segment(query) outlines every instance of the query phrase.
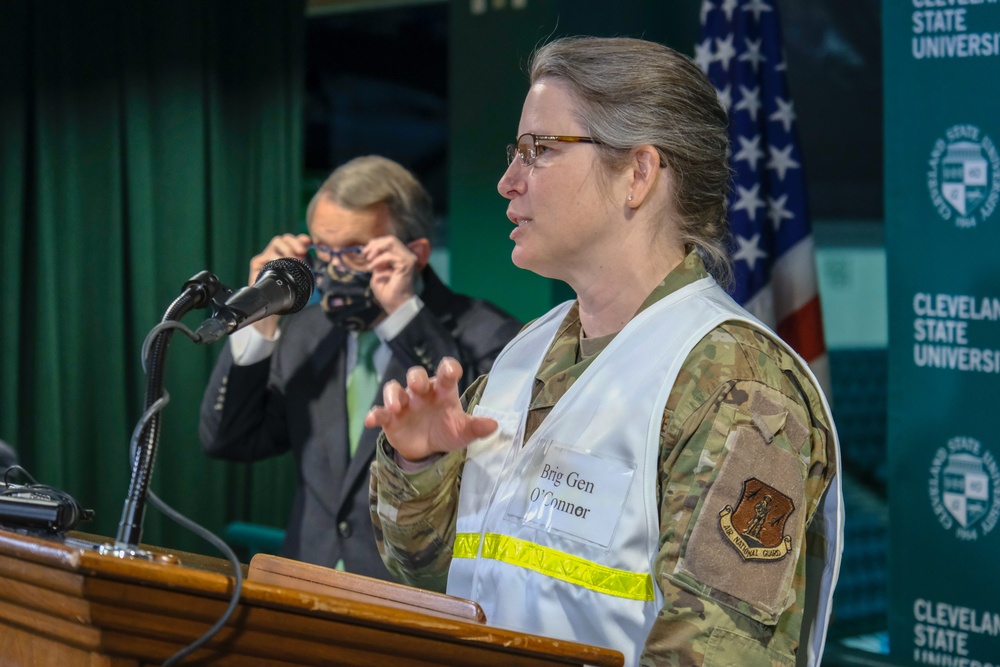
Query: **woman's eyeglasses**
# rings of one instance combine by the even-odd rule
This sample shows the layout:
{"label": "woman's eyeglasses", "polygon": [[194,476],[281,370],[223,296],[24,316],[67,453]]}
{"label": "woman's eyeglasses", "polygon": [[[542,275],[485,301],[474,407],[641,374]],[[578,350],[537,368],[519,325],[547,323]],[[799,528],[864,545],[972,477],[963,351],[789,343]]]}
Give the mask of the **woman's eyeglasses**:
{"label": "woman's eyeglasses", "polygon": [[322,244],[309,244],[307,254],[308,262],[314,273],[318,276],[324,275],[328,266],[332,263],[341,269],[352,273],[363,274],[368,271],[368,263],[363,254],[364,246],[356,245],[348,246],[338,249],[334,249]]}
{"label": "woman's eyeglasses", "polygon": [[526,133],[519,136],[516,144],[509,144],[506,148],[507,162],[508,166],[512,163],[515,157],[519,156],[524,166],[531,166],[539,154],[539,141],[550,141],[574,143],[601,143],[590,137],[559,135],[538,135],[531,133]]}

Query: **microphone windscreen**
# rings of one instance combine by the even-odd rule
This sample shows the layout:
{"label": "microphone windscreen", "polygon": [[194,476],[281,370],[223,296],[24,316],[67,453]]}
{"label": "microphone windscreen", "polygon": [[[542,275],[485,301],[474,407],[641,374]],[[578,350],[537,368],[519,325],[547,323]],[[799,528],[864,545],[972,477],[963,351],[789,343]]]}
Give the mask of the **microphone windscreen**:
{"label": "microphone windscreen", "polygon": [[313,273],[309,267],[301,260],[291,257],[286,257],[273,260],[265,264],[256,278],[257,282],[269,271],[278,271],[284,274],[290,280],[295,296],[295,300],[292,306],[286,312],[290,314],[300,311],[310,301],[315,283]]}

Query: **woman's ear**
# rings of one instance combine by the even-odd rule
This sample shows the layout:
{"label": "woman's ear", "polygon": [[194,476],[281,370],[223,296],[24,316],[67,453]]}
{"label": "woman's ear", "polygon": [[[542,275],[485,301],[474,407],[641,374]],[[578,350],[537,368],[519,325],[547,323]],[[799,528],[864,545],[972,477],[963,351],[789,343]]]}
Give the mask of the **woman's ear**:
{"label": "woman's ear", "polygon": [[633,149],[630,163],[631,169],[631,175],[626,204],[633,209],[637,209],[643,202],[647,200],[654,191],[654,187],[662,175],[661,158],[659,153],[655,147],[647,144],[639,146]]}
{"label": "woman's ear", "polygon": [[417,256],[417,265],[419,269],[425,268],[429,261],[431,253],[431,248],[429,240],[425,238],[419,238],[406,244],[407,248]]}

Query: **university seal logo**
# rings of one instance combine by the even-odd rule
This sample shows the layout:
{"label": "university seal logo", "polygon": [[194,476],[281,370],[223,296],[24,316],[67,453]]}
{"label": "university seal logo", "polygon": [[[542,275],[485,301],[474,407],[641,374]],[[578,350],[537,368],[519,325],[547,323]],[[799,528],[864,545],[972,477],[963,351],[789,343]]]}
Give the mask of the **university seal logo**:
{"label": "university seal logo", "polygon": [[974,125],[955,125],[946,131],[945,136],[936,140],[930,155],[927,183],[931,200],[938,213],[943,219],[953,221],[958,228],[971,228],[990,217],[996,208],[1000,195],[1000,154],[992,140]]}
{"label": "university seal logo", "polygon": [[929,493],[933,510],[942,526],[947,530],[954,530],[955,536],[963,540],[975,540],[993,530],[1000,515],[1000,467],[990,451],[985,450],[979,441],[966,437],[953,437],[947,444],[936,451],[930,468]]}
{"label": "university seal logo", "polygon": [[787,518],[795,510],[791,498],[756,478],[743,481],[742,495],[735,509],[727,504],[720,513],[720,526],[724,535],[745,560],[777,560],[783,558],[791,548],[791,538],[783,533]]}

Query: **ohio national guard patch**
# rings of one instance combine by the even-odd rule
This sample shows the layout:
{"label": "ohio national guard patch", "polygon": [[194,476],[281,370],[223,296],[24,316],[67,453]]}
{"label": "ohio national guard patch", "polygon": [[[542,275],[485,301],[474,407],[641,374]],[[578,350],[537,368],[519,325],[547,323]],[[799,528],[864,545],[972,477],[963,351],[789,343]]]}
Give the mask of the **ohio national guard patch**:
{"label": "ohio national guard patch", "polygon": [[720,513],[720,526],[726,538],[740,554],[744,560],[777,560],[785,557],[791,547],[791,537],[784,534],[785,522],[795,508],[791,498],[756,478],[744,480],[742,495],[735,509],[727,504]]}

